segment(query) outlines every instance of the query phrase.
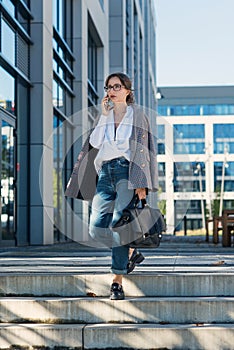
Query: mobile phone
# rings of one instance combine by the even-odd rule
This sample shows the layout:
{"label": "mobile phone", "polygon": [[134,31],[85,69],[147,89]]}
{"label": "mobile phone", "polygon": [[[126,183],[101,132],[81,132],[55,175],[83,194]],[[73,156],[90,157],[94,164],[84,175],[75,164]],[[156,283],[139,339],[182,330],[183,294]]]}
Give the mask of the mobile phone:
{"label": "mobile phone", "polygon": [[114,108],[114,105],[111,99],[109,97],[107,103],[105,103],[105,107],[107,111],[109,111]]}

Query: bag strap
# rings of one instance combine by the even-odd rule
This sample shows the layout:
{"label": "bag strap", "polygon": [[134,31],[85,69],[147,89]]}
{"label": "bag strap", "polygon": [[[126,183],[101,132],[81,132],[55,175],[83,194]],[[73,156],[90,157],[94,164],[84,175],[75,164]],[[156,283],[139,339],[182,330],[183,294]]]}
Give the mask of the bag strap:
{"label": "bag strap", "polygon": [[128,205],[129,208],[136,208],[141,201],[142,208],[147,204],[146,199],[144,199],[140,200],[137,194],[134,194],[132,199]]}

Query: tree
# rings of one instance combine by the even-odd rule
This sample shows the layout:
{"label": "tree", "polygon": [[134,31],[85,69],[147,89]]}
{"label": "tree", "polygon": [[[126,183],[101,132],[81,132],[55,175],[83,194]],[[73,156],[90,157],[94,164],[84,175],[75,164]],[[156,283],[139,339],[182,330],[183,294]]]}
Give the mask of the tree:
{"label": "tree", "polygon": [[215,200],[214,198],[211,202],[212,216],[219,216],[220,199],[221,195],[221,187],[219,186],[217,186],[215,190]]}
{"label": "tree", "polygon": [[[162,215],[166,215],[166,200],[162,199],[163,200],[159,200],[158,203],[158,207],[160,210],[162,214]],[[160,186],[158,192],[158,197],[160,197],[161,192],[162,194],[162,189]]]}

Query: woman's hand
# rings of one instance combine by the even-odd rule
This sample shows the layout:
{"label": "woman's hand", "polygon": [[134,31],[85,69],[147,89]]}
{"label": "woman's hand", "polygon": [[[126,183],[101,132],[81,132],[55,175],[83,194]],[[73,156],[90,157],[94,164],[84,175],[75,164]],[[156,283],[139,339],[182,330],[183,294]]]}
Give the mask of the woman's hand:
{"label": "woman's hand", "polygon": [[102,100],[102,115],[106,116],[108,115],[110,111],[113,107],[110,107],[109,101],[109,97],[106,95]]}
{"label": "woman's hand", "polygon": [[136,189],[135,190],[135,194],[137,194],[139,198],[139,200],[146,199],[146,189],[144,188],[138,188]]}

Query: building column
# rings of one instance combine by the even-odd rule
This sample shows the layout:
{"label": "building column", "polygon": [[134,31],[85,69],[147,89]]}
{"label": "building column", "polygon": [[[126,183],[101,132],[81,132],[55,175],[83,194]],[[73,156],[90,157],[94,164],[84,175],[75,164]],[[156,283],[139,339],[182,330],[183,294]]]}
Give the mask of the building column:
{"label": "building column", "polygon": [[53,68],[52,64],[53,60],[53,45],[52,0],[35,0],[31,2],[31,8],[34,18],[31,24],[31,36],[34,43],[31,49],[31,79],[33,86],[31,90],[30,103],[30,177],[29,183],[30,189],[30,245],[52,244],[54,240],[53,237],[53,134],[53,107],[52,98]]}
{"label": "building column", "polygon": [[175,223],[175,218],[174,195],[174,181],[173,183],[174,175],[174,161],[175,163],[173,151],[174,153],[173,140],[173,125],[168,123],[165,123],[165,140],[167,140],[166,146],[165,149],[166,166],[165,170],[166,176],[166,212],[167,232],[170,233],[174,233]]}

